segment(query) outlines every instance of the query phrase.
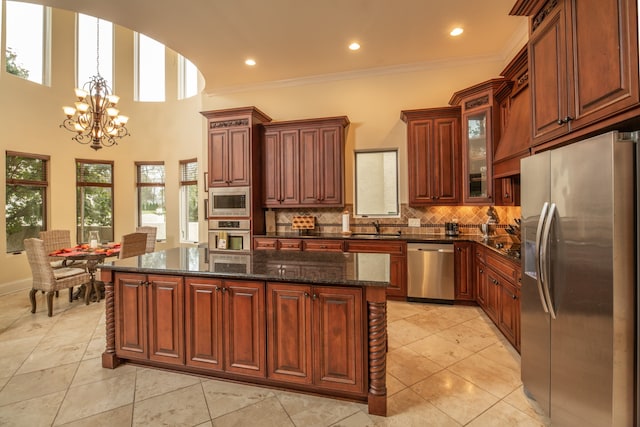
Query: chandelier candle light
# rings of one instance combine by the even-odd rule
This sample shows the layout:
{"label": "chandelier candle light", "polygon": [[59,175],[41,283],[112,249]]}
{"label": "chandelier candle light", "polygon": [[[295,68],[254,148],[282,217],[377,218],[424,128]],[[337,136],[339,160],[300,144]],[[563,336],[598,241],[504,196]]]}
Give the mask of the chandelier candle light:
{"label": "chandelier candle light", "polygon": [[99,74],[99,19],[96,17],[97,25],[97,71],[83,87],[74,89],[77,99],[74,107],[64,106],[63,110],[67,117],[60,126],[70,131],[78,133],[72,139],[82,144],[89,144],[96,151],[102,148],[102,146],[109,147],[117,144],[116,138],[120,139],[130,134],[125,126],[129,118],[120,114],[116,106],[120,98],[111,92],[106,80]]}

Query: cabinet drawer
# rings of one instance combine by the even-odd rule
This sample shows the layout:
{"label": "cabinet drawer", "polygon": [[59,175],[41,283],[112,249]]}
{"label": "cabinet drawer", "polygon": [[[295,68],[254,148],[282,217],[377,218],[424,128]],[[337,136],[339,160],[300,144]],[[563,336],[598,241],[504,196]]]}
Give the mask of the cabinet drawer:
{"label": "cabinet drawer", "polygon": [[278,246],[280,250],[297,251],[301,251],[302,249],[302,240],[298,239],[279,239],[279,243]]}
{"label": "cabinet drawer", "polygon": [[255,238],[254,241],[254,250],[265,250],[269,249],[273,250],[278,248],[277,247],[278,239],[274,238]]}
{"label": "cabinet drawer", "polygon": [[303,251],[315,251],[338,252],[343,252],[343,240],[322,240],[308,239],[303,241]]}
{"label": "cabinet drawer", "polygon": [[350,252],[377,253],[386,253],[394,255],[404,255],[406,252],[406,243],[401,241],[387,242],[389,241],[357,241],[347,240],[345,243],[345,251]]}
{"label": "cabinet drawer", "polygon": [[492,267],[492,269],[511,281],[517,283],[518,276],[520,268],[514,263],[497,254],[488,251],[486,255],[486,261],[488,265]]}

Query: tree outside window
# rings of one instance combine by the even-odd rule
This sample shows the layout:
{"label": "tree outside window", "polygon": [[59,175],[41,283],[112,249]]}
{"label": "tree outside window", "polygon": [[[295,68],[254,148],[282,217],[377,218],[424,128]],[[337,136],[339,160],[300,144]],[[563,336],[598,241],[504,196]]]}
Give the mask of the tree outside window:
{"label": "tree outside window", "polygon": [[89,231],[98,231],[101,242],[114,241],[113,224],[113,162],[109,161],[81,160],[76,160],[76,176],[77,198],[76,202],[77,216],[77,240],[84,243],[89,242]]}
{"label": "tree outside window", "polygon": [[180,231],[181,241],[186,242],[198,242],[199,238],[198,219],[198,192],[197,181],[198,167],[196,159],[180,160]]}
{"label": "tree outside window", "polygon": [[6,216],[6,252],[11,253],[19,252],[24,250],[24,239],[38,236],[40,231],[46,229],[46,196],[48,184],[48,168],[49,156],[44,156],[6,151],[6,202],[5,206]]}
{"label": "tree outside window", "polygon": [[166,219],[165,196],[165,171],[164,162],[136,162],[137,174],[138,204],[138,221],[140,226],[152,226],[157,228],[157,240],[166,240]]}

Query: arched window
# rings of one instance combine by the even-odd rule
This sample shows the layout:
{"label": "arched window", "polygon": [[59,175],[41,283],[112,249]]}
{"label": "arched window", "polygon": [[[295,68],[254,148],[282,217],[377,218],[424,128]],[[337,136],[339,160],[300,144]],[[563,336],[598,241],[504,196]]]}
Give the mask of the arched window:
{"label": "arched window", "polygon": [[[78,14],[77,25],[77,77],[76,85],[80,88],[94,76],[99,73],[107,82],[112,91],[115,92],[113,77],[113,23],[98,18],[82,14]],[[97,56],[98,50],[97,46],[98,22],[99,20],[99,71],[97,68]]]}
{"label": "arched window", "polygon": [[161,102],[165,101],[165,46],[162,44],[140,33],[135,33],[136,42],[135,46],[136,56],[136,101]]}

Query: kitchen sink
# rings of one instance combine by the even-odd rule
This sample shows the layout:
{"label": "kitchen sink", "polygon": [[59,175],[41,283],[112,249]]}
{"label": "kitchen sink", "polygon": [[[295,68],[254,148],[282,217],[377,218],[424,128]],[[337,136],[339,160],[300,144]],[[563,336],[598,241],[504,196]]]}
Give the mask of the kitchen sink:
{"label": "kitchen sink", "polygon": [[399,238],[401,235],[397,233],[354,233],[350,235],[352,238],[367,239],[390,239]]}

